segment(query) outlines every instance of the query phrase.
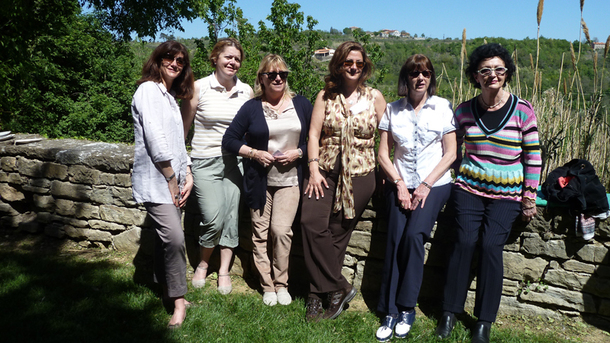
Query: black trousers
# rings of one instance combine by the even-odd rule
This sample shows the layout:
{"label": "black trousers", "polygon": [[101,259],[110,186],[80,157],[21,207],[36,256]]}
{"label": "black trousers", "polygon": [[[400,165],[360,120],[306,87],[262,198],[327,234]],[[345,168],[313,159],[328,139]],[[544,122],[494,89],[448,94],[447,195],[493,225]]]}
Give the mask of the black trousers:
{"label": "black trousers", "polygon": [[503,282],[503,249],[511,231],[513,222],[521,212],[521,203],[516,201],[492,199],[476,195],[454,186],[452,197],[452,201],[456,214],[455,220],[456,240],[448,261],[447,278],[444,293],[443,310],[458,313],[463,312],[468,290],[471,261],[476,248],[480,250],[477,272],[477,279],[474,315],[480,320],[491,322],[495,321],[501,298]]}
{"label": "black trousers", "polygon": [[[451,190],[451,184],[444,185],[432,188],[426,200],[424,208],[418,207],[413,211],[402,209],[398,203],[396,185],[386,182],[385,189],[388,224],[388,233],[380,294],[377,311],[388,314],[399,314],[399,307],[408,308],[416,306],[424,272],[425,244],[430,239],[430,234],[439,212],[448,200]],[[410,194],[414,191],[410,189]]]}

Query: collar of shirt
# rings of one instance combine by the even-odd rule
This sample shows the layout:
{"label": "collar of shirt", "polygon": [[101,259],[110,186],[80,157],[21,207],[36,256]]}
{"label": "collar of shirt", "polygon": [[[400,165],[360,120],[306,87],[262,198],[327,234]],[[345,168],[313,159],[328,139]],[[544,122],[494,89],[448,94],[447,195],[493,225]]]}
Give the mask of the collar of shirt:
{"label": "collar of shirt", "polygon": [[[433,97],[428,97],[423,107],[422,106],[422,110],[425,108],[429,108],[435,111],[436,103],[433,99]],[[405,108],[410,111],[414,111],[414,109],[410,102],[409,102],[407,97],[402,98],[404,108]]]}

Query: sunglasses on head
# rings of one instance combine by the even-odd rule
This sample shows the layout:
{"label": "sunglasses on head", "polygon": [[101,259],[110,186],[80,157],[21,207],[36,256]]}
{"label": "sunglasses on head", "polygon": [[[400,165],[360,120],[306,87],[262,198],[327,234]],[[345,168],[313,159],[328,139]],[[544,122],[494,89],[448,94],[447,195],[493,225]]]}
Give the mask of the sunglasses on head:
{"label": "sunglasses on head", "polygon": [[276,79],[278,75],[279,75],[282,80],[286,80],[289,73],[288,71],[282,71],[278,72],[269,72],[261,73],[261,75],[266,75],[268,79],[272,81]]}
{"label": "sunglasses on head", "polygon": [[184,59],[181,57],[176,58],[175,56],[169,54],[162,57],[162,61],[164,65],[171,65],[175,60],[178,67],[183,67],[184,65]]}
{"label": "sunglasses on head", "polygon": [[349,60],[345,60],[343,63],[344,67],[345,67],[349,68],[353,66],[355,62],[357,68],[362,70],[365,64],[363,61],[357,61]]}
{"label": "sunglasses on head", "polygon": [[496,75],[500,75],[501,76],[505,74],[506,73],[508,69],[505,67],[498,67],[494,68],[483,68],[477,71],[480,75],[485,76],[489,76],[493,73],[491,72],[495,72]]}
{"label": "sunglasses on head", "polygon": [[421,74],[422,74],[424,78],[430,78],[431,76],[431,71],[429,70],[425,70],[423,71],[413,71],[409,73],[409,76],[412,78],[416,78]]}

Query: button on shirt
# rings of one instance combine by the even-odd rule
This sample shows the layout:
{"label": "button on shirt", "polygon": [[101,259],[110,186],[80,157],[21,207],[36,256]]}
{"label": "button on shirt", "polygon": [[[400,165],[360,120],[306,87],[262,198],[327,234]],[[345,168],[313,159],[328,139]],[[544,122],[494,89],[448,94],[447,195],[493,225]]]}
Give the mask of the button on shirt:
{"label": "button on shirt", "polygon": [[170,161],[178,181],[184,183],[187,164],[189,163],[184,141],[183,123],[179,107],[173,95],[168,92],[163,84],[149,81],[140,85],[133,97],[131,108],[134,124],[135,148],[132,181],[132,190],[135,201],[139,203],[148,203],[169,204],[173,203],[167,181],[155,163],[166,161]]}
{"label": "button on shirt", "polygon": [[[417,116],[408,99],[404,98],[388,104],[382,119],[379,124],[378,129],[389,132],[392,136],[395,148],[393,165],[409,189],[417,188],[438,164],[443,157],[442,138],[445,134],[455,131],[457,127],[451,105],[447,100],[433,95],[426,102]],[[440,186],[451,182],[451,175],[449,169],[433,186]]]}

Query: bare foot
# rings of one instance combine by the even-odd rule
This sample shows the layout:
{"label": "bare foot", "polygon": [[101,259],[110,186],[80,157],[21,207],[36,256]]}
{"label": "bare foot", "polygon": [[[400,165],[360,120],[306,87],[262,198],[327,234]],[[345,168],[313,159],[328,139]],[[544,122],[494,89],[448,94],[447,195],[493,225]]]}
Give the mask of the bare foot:
{"label": "bare foot", "polygon": [[168,326],[171,329],[179,328],[182,324],[185,319],[186,315],[186,304],[191,304],[182,297],[180,298],[176,298],[174,301],[175,308],[172,316],[170,319]]}

